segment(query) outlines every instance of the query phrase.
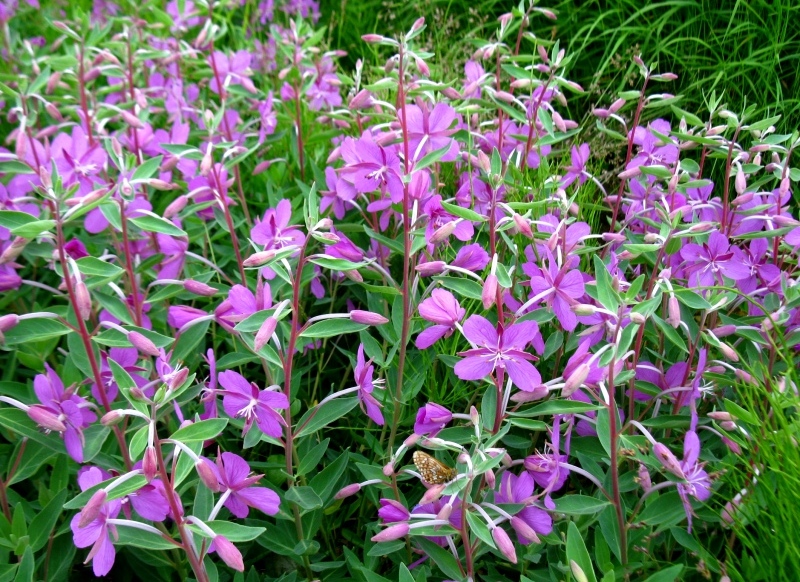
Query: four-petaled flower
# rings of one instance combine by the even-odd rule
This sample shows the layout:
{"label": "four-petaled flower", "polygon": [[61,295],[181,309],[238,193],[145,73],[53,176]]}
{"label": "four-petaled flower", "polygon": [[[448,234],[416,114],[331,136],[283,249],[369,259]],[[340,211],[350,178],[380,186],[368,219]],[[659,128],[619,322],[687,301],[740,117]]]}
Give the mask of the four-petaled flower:
{"label": "four-petaled flower", "polygon": [[536,321],[526,321],[513,324],[506,328],[493,326],[487,319],[479,315],[472,315],[463,326],[465,336],[475,347],[458,354],[466,357],[455,365],[454,371],[458,377],[464,380],[479,380],[494,372],[498,368],[504,369],[516,385],[523,391],[532,392],[541,384],[541,377],[538,371],[529,361],[536,357],[524,351],[525,347],[532,343],[535,349],[541,353],[545,348]]}
{"label": "four-petaled flower", "polygon": [[274,438],[278,438],[282,436],[285,420],[275,409],[286,409],[289,405],[288,399],[285,394],[269,390],[260,390],[255,383],[250,383],[241,375],[236,372],[228,370],[219,374],[218,378],[219,384],[225,389],[218,392],[223,394],[223,408],[228,415],[234,418],[243,418],[245,422],[243,430],[243,436],[250,430],[254,422],[263,433]]}
{"label": "four-petaled flower", "polygon": [[[109,537],[109,532],[116,536],[115,526],[106,523],[108,519],[115,519],[121,510],[121,500],[118,499],[104,502],[96,518],[83,527],[78,527],[82,517],[81,513],[76,514],[72,519],[70,525],[73,535],[73,541],[76,547],[81,548],[92,546],[87,559],[92,561],[92,565],[95,576],[105,576],[112,568],[115,558],[115,548]],[[95,466],[79,471],[78,478],[78,484],[83,492],[107,479],[111,476]]]}
{"label": "four-petaled flower", "polygon": [[417,338],[416,345],[418,349],[426,349],[443,337],[449,336],[467,312],[460,305],[455,297],[448,291],[436,288],[431,292],[431,297],[421,302],[418,309],[421,317],[426,320],[437,324],[422,331]]}
{"label": "four-petaled flower", "polygon": [[249,507],[257,509],[269,515],[275,515],[279,512],[280,499],[277,493],[266,487],[254,487],[262,479],[263,474],[250,475],[250,466],[242,457],[230,452],[224,452],[217,456],[216,464],[205,458],[201,459],[211,470],[217,479],[220,487],[220,491],[225,498],[224,505],[235,516],[239,518],[248,517]]}
{"label": "four-petaled flower", "polygon": [[[533,495],[534,485],[534,480],[529,472],[523,471],[519,477],[507,471],[502,476],[500,485],[495,495],[495,502],[503,504],[517,504],[524,503]],[[552,532],[553,524],[551,516],[541,509],[528,505],[515,514],[516,518],[532,529],[536,534],[547,535]],[[511,523],[517,534],[518,541],[525,546],[536,540],[527,537],[522,533],[527,533],[526,528],[512,518]]]}
{"label": "four-petaled flower", "polygon": [[357,360],[354,372],[356,382],[359,388],[358,395],[360,405],[370,419],[377,424],[382,426],[385,421],[382,413],[380,409],[381,405],[372,394],[375,383],[382,382],[377,380],[373,382],[374,367],[371,360],[367,363],[365,360],[363,344],[360,344],[357,354]]}

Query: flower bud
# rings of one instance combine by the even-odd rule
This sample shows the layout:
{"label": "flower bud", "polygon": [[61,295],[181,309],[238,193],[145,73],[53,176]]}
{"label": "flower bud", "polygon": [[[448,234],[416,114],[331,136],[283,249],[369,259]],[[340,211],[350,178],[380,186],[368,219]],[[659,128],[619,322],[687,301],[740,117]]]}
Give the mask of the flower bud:
{"label": "flower bud", "polygon": [[235,545],[222,535],[218,535],[213,538],[214,547],[219,557],[230,567],[240,572],[244,572],[244,566],[242,554],[235,546]]}
{"label": "flower bud", "polygon": [[638,476],[637,478],[639,483],[642,487],[645,492],[648,492],[652,487],[652,483],[649,472],[647,468],[644,464],[640,464],[638,470]]}
{"label": "flower bud", "polygon": [[276,255],[276,250],[266,250],[257,252],[251,255],[243,261],[243,267],[257,267],[262,265],[272,260]]}
{"label": "flower bud", "polygon": [[740,455],[742,454],[742,449],[738,444],[727,437],[723,436],[722,439],[723,442],[729,450],[735,454]]}
{"label": "flower bud", "polygon": [[382,325],[387,323],[390,321],[383,316],[372,312],[360,310],[352,310],[349,315],[351,320],[358,323],[369,325]]}
{"label": "flower bud", "polygon": [[575,578],[576,582],[588,582],[587,576],[583,570],[578,563],[574,560],[570,560],[570,569],[572,573]]}
{"label": "flower bud", "polygon": [[130,331],[127,337],[132,346],[136,348],[141,353],[148,356],[157,357],[161,354],[158,349],[152,341],[141,333],[134,331]]}
{"label": "flower bud", "polygon": [[726,324],[728,325],[723,325],[716,328],[712,331],[715,337],[720,338],[725,337],[731,335],[735,333],[737,329],[735,325],[731,324]]}
{"label": "flower bud", "polygon": [[37,405],[31,405],[26,411],[29,417],[38,425],[45,429],[60,432],[66,431],[66,425],[51,411],[43,406]]}
{"label": "flower bud", "polygon": [[269,341],[276,329],[278,321],[274,317],[270,316],[263,323],[256,334],[254,342],[254,347],[255,351],[260,351]]}
{"label": "flower bud", "polygon": [[167,377],[167,385],[169,390],[175,390],[184,384],[189,374],[189,370],[187,367],[183,367],[168,376]]}
{"label": "flower bud", "polygon": [[563,397],[567,398],[577,391],[587,378],[590,372],[590,368],[587,363],[583,363],[578,366],[566,380],[561,393]]}
{"label": "flower bud", "polygon": [[520,537],[535,543],[539,543],[541,542],[535,530],[523,520],[520,517],[513,516],[510,523],[512,527]]}
{"label": "flower bud", "polygon": [[[388,477],[392,477],[395,473],[395,471],[394,466],[392,462],[389,462],[384,465],[382,469],[383,474]],[[408,440],[412,438],[413,437],[418,437],[418,435],[413,435],[406,440]]]}
{"label": "flower bud", "polygon": [[439,499],[443,492],[446,487],[446,484],[436,484],[427,489],[420,501],[420,504],[425,505],[423,504],[431,503]]}
{"label": "flower bud", "polygon": [[533,233],[529,222],[520,215],[514,212],[513,220],[519,232],[528,238],[533,238]]}
{"label": "flower bud", "polygon": [[419,274],[424,277],[430,276],[437,275],[443,272],[447,266],[446,262],[440,261],[431,261],[417,265],[416,269]]}
{"label": "flower bud", "polygon": [[81,511],[78,523],[78,528],[83,528],[95,520],[99,515],[103,505],[106,501],[108,496],[105,489],[100,489],[95,492],[86,505]]}
{"label": "flower bud", "polygon": [[707,414],[708,417],[718,421],[732,421],[736,418],[726,411],[712,411]]}
{"label": "flower bud", "polygon": [[513,564],[517,563],[516,551],[513,543],[506,532],[500,527],[494,527],[491,531],[493,540],[502,554]]}
{"label": "flower bud", "polygon": [[496,275],[490,273],[485,280],[481,296],[484,308],[487,310],[493,306],[496,300],[498,285],[498,281]]}
{"label": "flower bud", "polygon": [[111,410],[105,414],[101,417],[100,422],[103,426],[111,426],[119,422],[124,416],[117,410]]}
{"label": "flower bud", "polygon": [[16,326],[19,322],[19,316],[15,314],[7,314],[0,317],[0,333],[7,331],[11,329]]}
{"label": "flower bud", "polygon": [[77,281],[74,290],[76,306],[79,316],[85,321],[90,318],[92,309],[91,298],[88,289],[83,281]]}
{"label": "flower bud", "polygon": [[390,526],[377,534],[370,539],[375,543],[391,541],[405,537],[408,533],[410,529],[409,525],[406,523],[398,523]]}
{"label": "flower bud", "polygon": [[177,214],[187,206],[189,199],[184,195],[180,195],[171,203],[167,207],[164,212],[163,217],[168,219]]}
{"label": "flower bud", "polygon": [[343,499],[353,495],[357,493],[361,490],[361,483],[353,483],[344,487],[337,492],[334,497],[336,499]]}
{"label": "flower bud", "polygon": [[195,469],[204,485],[213,492],[220,492],[220,486],[217,478],[213,470],[210,466],[209,463],[202,459],[195,464]]}
{"label": "flower bud", "polygon": [[646,318],[643,314],[636,312],[630,312],[630,318],[631,322],[637,325],[642,325],[646,323]]}
{"label": "flower bud", "polygon": [[451,514],[454,507],[450,504],[445,504],[441,509],[437,515],[435,519],[445,521],[449,520]]}
{"label": "flower bud", "polygon": [[475,426],[480,426],[480,416],[478,411],[475,406],[471,406],[469,414],[471,423]]}
{"label": "flower bud", "polygon": [[152,445],[151,445],[146,448],[143,459],[142,466],[142,471],[148,483],[152,481],[156,475],[157,467],[156,451]]}
{"label": "flower bud", "polygon": [[733,362],[739,362],[739,357],[735,350],[731,346],[721,341],[718,347],[723,354],[726,358]]}
{"label": "flower bud", "polygon": [[212,296],[217,293],[217,289],[206,284],[202,282],[189,279],[183,282],[184,289],[192,293],[203,296]]}
{"label": "flower bud", "polygon": [[146,126],[133,114],[126,110],[121,110],[120,112],[123,119],[128,125],[136,129],[142,129]]}
{"label": "flower bud", "polygon": [[676,296],[673,295],[669,297],[668,304],[668,316],[666,320],[668,324],[675,328],[679,327],[681,321],[681,317],[680,306],[678,300]]}
{"label": "flower bud", "polygon": [[489,469],[484,474],[488,487],[493,490],[496,485],[496,478],[495,474],[493,470]]}
{"label": "flower bud", "polygon": [[430,237],[428,241],[430,244],[437,245],[447,240],[453,233],[457,224],[457,221],[449,221],[443,225],[438,228]]}

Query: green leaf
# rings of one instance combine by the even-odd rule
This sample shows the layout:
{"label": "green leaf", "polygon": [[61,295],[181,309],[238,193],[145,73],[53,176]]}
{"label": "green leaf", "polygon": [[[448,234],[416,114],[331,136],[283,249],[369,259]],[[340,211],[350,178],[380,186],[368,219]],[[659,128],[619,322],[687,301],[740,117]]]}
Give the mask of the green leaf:
{"label": "green leaf", "polygon": [[135,170],[131,178],[131,182],[136,182],[149,179],[156,175],[160,168],[163,157],[164,156],[160,155],[153,158],[148,159]]}
{"label": "green leaf", "polygon": [[539,421],[522,418],[511,418],[510,423],[515,426],[528,430],[535,431],[539,431],[546,430],[550,425],[542,421]]}
{"label": "green leaf", "polygon": [[30,544],[35,552],[43,548],[47,542],[52,531],[55,526],[62,511],[64,503],[67,497],[68,491],[65,488],[57,493],[45,507],[38,513],[33,518],[30,525]]}
{"label": "green leaf", "polygon": [[611,278],[606,266],[598,254],[593,255],[594,269],[596,280],[597,298],[604,307],[610,311],[616,313],[619,306],[619,298],[616,292],[613,288]]}
{"label": "green leaf", "polygon": [[498,549],[493,539],[488,526],[484,520],[473,512],[469,510],[466,514],[470,530],[475,535],[491,548]]}
{"label": "green leaf", "polygon": [[128,219],[128,221],[134,224],[142,230],[148,232],[159,233],[179,237],[187,236],[186,232],[179,228],[169,221],[156,215],[145,214],[147,215]]}
{"label": "green leaf", "polygon": [[10,230],[12,235],[28,239],[32,239],[38,236],[42,233],[52,230],[55,226],[55,221],[51,220],[39,220]]}
{"label": "green leaf", "polygon": [[637,521],[654,526],[660,526],[664,524],[675,525],[685,519],[685,512],[678,492],[674,490],[659,494],[655,499],[648,499],[649,502],[641,513],[637,517]]}
{"label": "green leaf", "polygon": [[0,410],[0,425],[17,434],[28,438],[43,445],[60,454],[66,454],[66,450],[62,440],[58,435],[52,434],[44,434],[23,410],[3,406]]}
{"label": "green leaf", "polygon": [[606,507],[610,505],[609,501],[583,495],[567,495],[555,500],[556,508],[556,512],[572,515],[587,515],[596,513],[602,510]]}
{"label": "green leaf", "polygon": [[[108,493],[108,501],[121,498],[141,488],[148,483],[146,479],[143,475],[136,475],[116,486]],[[78,509],[83,508],[96,491],[109,485],[114,482],[117,478],[115,477],[102,482],[80,493],[64,504],[64,509]]]}
{"label": "green leaf", "polygon": [[738,419],[755,427],[760,426],[761,422],[755,414],[746,410],[734,402],[728,399],[724,399],[725,409],[726,411]]}
{"label": "green leaf", "polygon": [[451,144],[448,144],[443,147],[427,154],[414,164],[414,172],[421,170],[439,161],[451,148]]}
{"label": "green leaf", "polygon": [[648,577],[644,582],[675,582],[682,579],[681,575],[684,568],[683,564],[675,564]]}
{"label": "green leaf", "polygon": [[133,408],[145,415],[149,416],[149,410],[148,405],[144,402],[135,398],[131,394],[131,390],[137,386],[133,379],[124,368],[111,358],[108,358],[107,361],[113,377],[118,386],[120,391]]}
{"label": "green leaf", "polygon": [[[217,520],[215,521],[204,522],[218,535],[222,535],[232,542],[237,543],[251,541],[256,539],[266,531],[266,527],[255,527],[242,525],[231,521]],[[191,529],[203,537],[211,537],[198,527],[190,524]]]}
{"label": "green leaf", "polygon": [[596,582],[596,578],[595,573],[590,556],[587,550],[586,546],[577,526],[574,522],[570,522],[568,528],[566,546],[566,554],[568,562],[574,561],[581,569],[585,575],[588,582]]}
{"label": "green leaf", "polygon": [[579,401],[567,400],[550,400],[518,413],[509,413],[509,416],[516,416],[526,418],[538,416],[549,416],[557,414],[573,414],[599,410],[604,406]]}
{"label": "green leaf", "polygon": [[350,463],[350,457],[348,452],[343,452],[336,460],[329,464],[309,481],[309,484],[324,502],[328,503],[334,492],[334,489]]}
{"label": "green leaf", "polygon": [[94,257],[84,257],[75,261],[81,273],[90,276],[97,276],[105,278],[114,278],[119,276],[124,273],[124,270],[117,266]]}
{"label": "green leaf", "polygon": [[324,255],[315,255],[309,258],[308,261],[321,267],[336,271],[342,271],[355,270],[364,267],[367,263],[363,261],[357,263],[344,259],[337,258]]}
{"label": "green leaf", "polygon": [[301,333],[299,337],[312,338],[324,338],[337,336],[348,333],[356,333],[368,328],[368,325],[359,323],[348,319],[329,319],[314,323]]}
{"label": "green leaf", "polygon": [[31,223],[39,221],[36,217],[27,213],[19,211],[2,210],[0,213],[0,226],[7,228],[9,230],[13,230]]}
{"label": "green leaf", "polygon": [[400,565],[398,582],[415,582],[415,580],[405,564],[401,563]]}
{"label": "green leaf", "polygon": [[34,174],[35,172],[29,165],[18,160],[7,160],[0,162],[0,173],[5,174]]}
{"label": "green leaf", "polygon": [[22,319],[16,326],[5,332],[5,341],[6,345],[10,345],[39,342],[61,336],[71,331],[68,327],[58,321],[51,319],[38,319]]}
{"label": "green leaf", "polygon": [[482,287],[477,281],[463,278],[447,277],[436,277],[435,280],[440,284],[446,288],[457,293],[466,298],[480,300],[482,293]]}
{"label": "green leaf", "polygon": [[451,553],[433,542],[422,537],[415,537],[415,542],[419,544],[424,552],[432,559],[447,577],[456,580],[462,580],[463,577],[460,569],[458,563]]}
{"label": "green leaf", "polygon": [[482,222],[486,221],[486,218],[478,213],[470,209],[462,207],[461,206],[446,202],[441,202],[442,206],[448,213],[472,222]]}
{"label": "green leaf", "polygon": [[708,310],[712,308],[712,305],[706,300],[698,294],[688,289],[676,287],[674,290],[675,295],[679,301],[691,309],[704,310]]}
{"label": "green leaf", "polygon": [[180,545],[168,541],[161,535],[157,535],[154,533],[134,528],[126,527],[117,527],[118,537],[115,541],[115,545],[126,545],[151,550],[172,550]]}
{"label": "green leaf", "polygon": [[15,582],[33,582],[35,571],[35,561],[32,547],[28,546],[25,550],[21,560],[17,568],[17,574],[16,572]]}
{"label": "green leaf", "polygon": [[228,423],[228,419],[224,418],[214,418],[196,422],[190,425],[182,427],[172,434],[170,438],[185,443],[200,442],[216,438],[224,429]]}
{"label": "green leaf", "polygon": [[298,465],[297,472],[298,475],[306,475],[316,467],[327,450],[330,440],[331,439],[325,439],[314,447],[307,453],[301,455]]}
{"label": "green leaf", "polygon": [[314,408],[306,412],[306,413],[297,424],[299,428],[295,434],[295,438],[299,438],[306,435],[311,434],[323,428],[352,410],[358,403],[358,397],[351,398],[336,398],[320,406]]}
{"label": "green leaf", "polygon": [[320,496],[316,493],[312,487],[308,486],[296,486],[289,488],[285,495],[285,499],[296,504],[305,511],[309,511],[323,507],[323,502]]}

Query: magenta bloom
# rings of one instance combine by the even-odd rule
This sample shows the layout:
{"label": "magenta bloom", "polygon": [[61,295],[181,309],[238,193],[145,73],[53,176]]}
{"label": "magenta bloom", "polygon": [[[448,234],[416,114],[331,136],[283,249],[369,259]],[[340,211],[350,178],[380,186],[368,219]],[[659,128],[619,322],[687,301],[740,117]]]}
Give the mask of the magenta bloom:
{"label": "magenta bloom", "polygon": [[[92,560],[93,571],[96,576],[105,576],[112,568],[115,558],[115,549],[109,537],[109,531],[116,536],[115,526],[107,524],[107,519],[115,519],[121,510],[121,500],[111,500],[103,504],[97,517],[83,528],[77,526],[81,519],[81,513],[76,514],[72,519],[70,524],[73,534],[73,541],[76,547],[81,548],[92,546],[88,559]],[[90,467],[79,472],[78,483],[82,491],[86,490],[111,477],[96,467]]]}
{"label": "magenta bloom", "polygon": [[[523,503],[534,494],[534,480],[530,473],[524,471],[517,477],[506,470],[502,477],[500,486],[495,495],[495,503],[501,503],[514,504]],[[532,506],[527,506],[514,515],[539,534],[546,535],[552,532],[553,524],[551,516],[543,510]],[[516,527],[517,521],[512,519],[511,524],[517,534],[518,541],[525,546],[536,540],[527,539]]]}
{"label": "magenta bloom", "polygon": [[397,501],[390,499],[383,498],[379,500],[381,506],[378,512],[379,517],[386,523],[390,523],[403,522],[409,520],[409,512],[407,508]]}
{"label": "magenta bloom", "polygon": [[325,171],[327,190],[321,190],[320,212],[325,212],[330,206],[335,217],[340,220],[343,219],[348,209],[352,206],[351,202],[356,198],[357,193],[353,185],[337,175],[335,170],[331,167],[327,167]]}
{"label": "magenta bloom", "polygon": [[584,295],[584,284],[582,274],[577,270],[568,270],[567,266],[559,267],[555,259],[548,252],[544,268],[533,268],[538,274],[531,277],[530,284],[532,295],[552,307],[556,317],[566,331],[573,331],[577,325],[577,317],[570,307],[579,298]]}
{"label": "magenta bloom", "polygon": [[[426,106],[407,105],[405,109],[407,117],[406,129],[408,134],[412,160],[417,160],[429,153],[446,147],[450,148],[440,160],[444,161],[454,161],[458,154],[458,145],[451,136],[456,131],[451,126],[456,117],[456,112],[451,106],[445,103],[437,103],[430,112]],[[398,116],[402,122],[403,109],[398,109]]]}
{"label": "magenta bloom", "polygon": [[236,372],[228,370],[219,374],[218,379],[224,390],[220,391],[223,395],[223,408],[228,415],[234,418],[240,417],[245,419],[243,435],[247,433],[255,422],[263,433],[274,438],[280,438],[283,432],[282,427],[286,425],[283,418],[275,409],[286,409],[289,405],[288,399],[285,394],[268,390],[260,390],[255,383],[248,383],[244,377]]}
{"label": "magenta bloom", "polygon": [[451,412],[446,408],[436,403],[429,402],[418,410],[414,427],[415,434],[422,435],[434,436],[441,430],[452,420],[453,416]]}
{"label": "magenta bloom", "polygon": [[370,134],[364,134],[358,141],[347,137],[342,144],[341,149],[342,156],[346,163],[342,170],[342,177],[353,184],[357,192],[366,193],[379,190],[383,193],[388,192],[392,202],[400,202],[403,198],[403,189],[402,172],[400,160],[393,148],[384,148],[375,143]]}
{"label": "magenta bloom", "polygon": [[[240,50],[229,57],[220,51],[216,51],[208,57],[209,65],[213,67],[216,65],[216,74],[212,74],[209,86],[212,92],[220,94],[220,84],[225,85],[227,80],[228,85],[238,84],[242,85],[246,90],[252,93],[258,92],[249,77],[253,74],[249,68],[252,56],[247,50]],[[220,79],[218,84],[217,76]]]}
{"label": "magenta bloom", "polygon": [[750,268],[739,260],[735,259],[726,236],[716,231],[710,234],[708,242],[701,245],[693,243],[687,244],[681,249],[681,256],[686,262],[687,279],[691,287],[708,287],[723,283],[721,276],[724,275],[736,281],[746,279],[750,276]]}
{"label": "magenta bloom", "polygon": [[87,400],[77,395],[72,388],[65,390],[62,380],[50,366],[45,363],[45,374],[38,374],[34,379],[34,391],[42,406],[46,411],[54,415],[66,428],[63,433],[64,442],[68,453],[77,463],[83,463],[83,449],[84,443],[83,430],[96,420],[96,415],[92,411]]}
{"label": "magenta bloom", "polygon": [[381,405],[372,394],[374,387],[373,375],[374,373],[374,367],[371,362],[365,362],[364,351],[363,344],[360,344],[357,354],[357,360],[354,372],[356,382],[359,388],[358,392],[358,396],[362,410],[367,414],[367,416],[377,424],[382,426],[385,421],[382,413],[380,409]]}
{"label": "magenta bloom", "polygon": [[255,313],[272,307],[271,289],[269,285],[259,284],[255,294],[243,285],[238,284],[231,287],[228,296],[214,311],[215,318],[222,326],[231,331],[235,325]]}
{"label": "magenta bloom", "polygon": [[568,171],[561,181],[561,187],[566,188],[577,180],[579,185],[583,184],[587,179],[585,172],[585,167],[590,154],[589,143],[583,143],[580,147],[572,146],[571,151],[571,165],[565,169]]}
{"label": "magenta bloom", "polygon": [[79,190],[80,194],[87,194],[93,190],[95,182],[93,177],[103,170],[107,161],[107,155],[104,149],[97,143],[90,147],[88,137],[80,125],[75,125],[71,136],[61,133],[53,141],[51,148],[52,155],[65,186],[69,186],[76,183],[80,185]]}
{"label": "magenta bloom", "polygon": [[525,347],[532,343],[539,353],[544,349],[537,323],[532,320],[514,324],[505,329],[500,326],[498,330],[486,319],[479,315],[472,315],[464,324],[464,336],[476,347],[460,353],[465,358],[456,364],[454,370],[457,376],[464,380],[479,380],[494,372],[497,367],[505,370],[517,386],[523,391],[532,392],[541,384],[541,376],[529,360],[534,360],[535,356],[524,351]]}
{"label": "magenta bloom", "polygon": [[265,213],[264,218],[253,227],[251,234],[253,241],[260,245],[264,245],[264,249],[278,249],[292,245],[301,246],[305,239],[304,234],[298,229],[290,225],[292,210],[290,200],[282,199],[274,209],[268,209]]}
{"label": "magenta bloom", "polygon": [[538,453],[525,458],[524,463],[524,467],[528,471],[535,482],[541,487],[547,489],[551,492],[557,491],[563,487],[566,481],[570,471],[559,466],[559,462],[567,462],[569,456],[561,454],[557,454],[558,460],[556,460],[556,454]]}
{"label": "magenta bloom", "polygon": [[463,318],[466,312],[460,305],[455,297],[448,291],[436,288],[432,293],[431,297],[421,302],[419,306],[419,314],[426,320],[436,324],[420,333],[416,341],[416,347],[420,349],[426,349],[443,337],[450,335],[459,321]]}
{"label": "magenta bloom", "polygon": [[476,272],[482,271],[488,264],[490,260],[488,253],[483,248],[480,244],[475,243],[461,247],[458,252],[455,259],[451,262],[451,266],[458,267],[471,271]]}
{"label": "magenta bloom", "polygon": [[705,463],[698,463],[700,448],[700,442],[697,434],[693,429],[686,433],[684,441],[684,456],[681,467],[686,478],[685,482],[680,482],[677,486],[678,492],[682,500],[688,521],[688,531],[691,532],[693,511],[688,497],[693,497],[700,501],[706,501],[711,495],[711,480],[704,468]]}
{"label": "magenta bloom", "polygon": [[275,515],[279,512],[280,499],[277,493],[266,487],[253,487],[264,475],[250,475],[250,468],[248,464],[242,457],[230,452],[225,452],[217,457],[216,464],[204,458],[203,462],[212,470],[217,479],[220,486],[220,492],[227,497],[224,504],[235,517],[242,518],[248,517],[249,507],[257,509],[269,515]]}

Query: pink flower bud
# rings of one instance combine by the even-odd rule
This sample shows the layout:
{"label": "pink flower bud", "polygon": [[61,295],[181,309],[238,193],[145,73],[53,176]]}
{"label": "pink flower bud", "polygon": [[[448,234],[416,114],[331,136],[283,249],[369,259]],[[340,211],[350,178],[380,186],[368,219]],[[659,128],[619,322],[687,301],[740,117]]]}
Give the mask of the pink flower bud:
{"label": "pink flower bud", "polygon": [[736,418],[726,411],[712,411],[707,414],[708,417],[718,421],[732,421]]}
{"label": "pink flower bud", "polygon": [[533,233],[529,222],[520,215],[516,213],[513,216],[513,220],[519,232],[528,238],[533,238]]}
{"label": "pink flower bud", "polygon": [[496,300],[498,285],[498,280],[496,275],[490,273],[485,280],[481,296],[484,308],[487,310],[493,306]]}
{"label": "pink flower bud", "polygon": [[45,429],[60,432],[66,431],[66,426],[58,417],[58,416],[43,406],[37,405],[31,405],[26,411],[29,417],[38,425]]}
{"label": "pink flower bud", "polygon": [[408,533],[410,529],[409,525],[406,523],[398,523],[390,526],[377,534],[371,538],[371,541],[378,543],[383,542],[391,541],[405,537]]}
{"label": "pink flower bud", "polygon": [[146,181],[147,185],[157,190],[162,191],[168,191],[176,188],[176,185],[166,181],[157,178],[153,178]]}
{"label": "pink flower bud", "polygon": [[136,129],[142,129],[146,126],[133,114],[126,110],[121,110],[121,115],[123,119],[127,124]]}
{"label": "pink flower bud", "polygon": [[575,560],[570,560],[570,569],[572,573],[575,578],[576,582],[588,582],[588,578],[585,572]]}
{"label": "pink flower bud", "polygon": [[735,177],[735,189],[738,195],[743,194],[747,186],[746,174],[740,169],[737,173]]}
{"label": "pink flower bud", "polygon": [[686,478],[678,460],[672,452],[662,443],[656,443],[653,448],[653,452],[664,468],[671,473],[681,479],[685,479]]}
{"label": "pink flower bud", "polygon": [[417,265],[416,269],[419,274],[424,277],[431,276],[439,274],[443,272],[447,266],[446,262],[440,261],[431,261]]}
{"label": "pink flower bud", "polygon": [[217,478],[213,470],[210,466],[209,463],[202,459],[195,464],[195,469],[197,472],[200,479],[207,488],[213,492],[220,492],[220,486]]}
{"label": "pink flower bud", "polygon": [[363,278],[359,271],[353,269],[343,271],[343,274],[349,279],[357,283],[363,283]]}
{"label": "pink flower bud", "polygon": [[334,497],[336,499],[343,499],[353,495],[357,493],[361,490],[361,483],[353,483],[344,487],[337,492]]}
{"label": "pink flower bud", "polygon": [[512,527],[520,537],[535,543],[540,543],[540,540],[535,530],[523,520],[520,517],[513,516],[510,523]]}
{"label": "pink flower bud", "polygon": [[124,415],[120,414],[119,410],[111,410],[105,414],[101,417],[100,422],[103,426],[110,426],[115,424],[121,420]]}
{"label": "pink flower bud", "polygon": [[669,297],[668,304],[668,315],[666,320],[668,324],[675,328],[679,327],[681,321],[681,317],[680,306],[676,296],[673,295]]}
{"label": "pink flower bud", "polygon": [[455,89],[451,87],[446,87],[441,91],[443,95],[452,100],[458,100],[462,98],[462,95]]}
{"label": "pink flower bud", "polygon": [[494,489],[496,484],[496,478],[495,474],[493,470],[489,469],[483,474],[490,489]]}
{"label": "pink flower bud", "polygon": [[470,422],[475,426],[479,426],[480,422],[480,416],[478,411],[475,406],[471,406],[469,414],[470,418]]}
{"label": "pink flower bud", "polygon": [[189,200],[186,195],[181,195],[176,198],[173,202],[168,205],[163,214],[164,218],[170,218],[178,213],[184,209],[187,205]]}
{"label": "pink flower bud", "polygon": [[231,568],[240,572],[244,572],[244,566],[242,554],[235,546],[235,545],[222,535],[217,535],[213,540],[215,550],[221,559]]}
{"label": "pink flower bud", "polygon": [[415,32],[423,28],[425,22],[425,18],[423,17],[419,17],[414,23],[411,28],[411,32]]}
{"label": "pink flower bud", "polygon": [[591,369],[587,363],[583,363],[578,366],[566,380],[561,393],[562,397],[567,398],[577,391],[586,379],[587,379]]}
{"label": "pink flower bud", "polygon": [[157,467],[156,451],[152,445],[146,448],[143,459],[142,466],[143,475],[144,475],[148,483],[152,481],[156,475]]}
{"label": "pink flower bud", "polygon": [[727,437],[723,436],[722,439],[723,442],[730,451],[738,455],[742,454],[741,448],[738,444]]}
{"label": "pink flower bud", "polygon": [[725,430],[731,432],[736,431],[737,427],[736,423],[732,421],[722,421],[721,423],[720,421],[720,426]]}
{"label": "pink flower bud", "polygon": [[276,255],[276,250],[267,250],[265,251],[256,252],[243,261],[243,266],[248,267],[257,267],[262,265],[268,262],[273,259]]}
{"label": "pink flower bud", "polygon": [[446,487],[446,484],[436,484],[427,489],[420,501],[420,504],[425,505],[423,504],[431,503],[439,499],[443,492]]}
{"label": "pink flower bud", "polygon": [[735,350],[731,346],[721,341],[718,347],[723,354],[726,358],[733,362],[739,362],[739,357]]}
{"label": "pink flower bud", "polygon": [[[389,462],[384,465],[382,469],[383,474],[388,477],[392,477],[395,473],[395,471],[394,466],[392,462]],[[408,440],[413,437],[419,436],[417,435],[411,435],[413,436],[406,440]]]}
{"label": "pink flower bud", "polygon": [[646,318],[643,314],[636,312],[631,312],[630,315],[631,322],[638,325],[642,325],[646,323]]}
{"label": "pink flower bud", "polygon": [[170,390],[174,390],[182,386],[189,374],[189,370],[186,366],[178,370],[169,376],[167,384]]}
{"label": "pink flower bud", "polygon": [[435,519],[445,521],[449,520],[451,514],[454,507],[450,504],[445,504],[441,509],[437,515]]}
{"label": "pink flower bud", "polygon": [[492,537],[500,552],[513,564],[517,563],[516,551],[513,543],[506,532],[500,527],[494,527],[491,531]]}
{"label": "pink flower bud", "polygon": [[349,315],[351,320],[360,323],[368,325],[382,325],[387,323],[390,321],[383,316],[372,312],[360,310],[352,310]]}
{"label": "pink flower bud", "polygon": [[78,528],[84,528],[96,519],[100,513],[103,505],[106,501],[108,496],[105,489],[100,489],[94,493],[86,505],[81,511],[78,523]]}
{"label": "pink flower bud", "polygon": [[428,241],[430,244],[437,245],[447,240],[453,233],[457,225],[457,221],[450,221],[441,226],[433,232]]}
{"label": "pink flower bud", "polygon": [[715,337],[720,338],[725,337],[731,335],[735,333],[737,329],[735,325],[731,324],[726,324],[728,325],[723,325],[716,328],[712,331]]}
{"label": "pink flower bud", "polygon": [[8,314],[6,315],[0,316],[0,332],[4,332],[9,330],[16,326],[19,322],[19,316],[15,314]]}
{"label": "pink flower bud", "polygon": [[192,293],[203,296],[212,296],[217,293],[217,289],[206,284],[202,282],[197,281],[190,279],[188,279],[183,282],[184,289]]}
{"label": "pink flower bud", "polygon": [[74,290],[76,306],[78,312],[81,318],[85,321],[89,319],[91,315],[92,306],[91,299],[88,289],[83,281],[77,281]]}
{"label": "pink flower bud", "polygon": [[127,337],[132,346],[136,348],[141,353],[148,356],[157,357],[161,354],[158,349],[152,341],[141,333],[134,331],[129,332]]}
{"label": "pink flower bud", "polygon": [[384,38],[383,36],[376,34],[366,34],[361,37],[364,42],[371,44],[376,44],[381,42]]}
{"label": "pink flower bud", "polygon": [[652,487],[652,483],[649,472],[647,468],[644,464],[640,464],[638,470],[638,481],[641,486],[645,492],[649,491]]}
{"label": "pink flower bud", "polygon": [[259,352],[269,341],[276,329],[278,321],[274,317],[270,316],[263,323],[256,334],[254,342],[254,349]]}
{"label": "pink flower bud", "polygon": [[0,264],[6,264],[15,261],[25,248],[29,241],[28,239],[19,236],[14,238],[11,244],[0,256]]}
{"label": "pink flower bud", "polygon": [[405,439],[403,443],[407,448],[409,448],[415,445],[419,440],[421,436],[415,433]]}

